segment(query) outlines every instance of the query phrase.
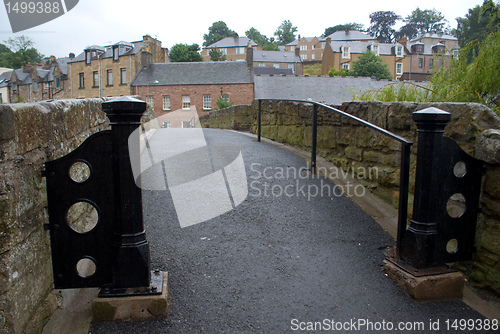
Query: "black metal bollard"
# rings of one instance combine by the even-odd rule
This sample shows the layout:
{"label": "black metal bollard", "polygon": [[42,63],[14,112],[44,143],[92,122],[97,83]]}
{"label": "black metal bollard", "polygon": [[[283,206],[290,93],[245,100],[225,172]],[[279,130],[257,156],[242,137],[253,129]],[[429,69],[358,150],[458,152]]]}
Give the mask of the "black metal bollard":
{"label": "black metal bollard", "polygon": [[[136,185],[133,175],[129,150],[129,136],[141,125],[140,120],[146,109],[146,102],[128,97],[121,97],[111,101],[102,103],[102,108],[110,120],[112,143],[112,163],[115,205],[114,230],[114,239],[115,259],[113,263],[113,285],[109,288],[113,289],[137,287],[149,287],[151,279],[149,244],[146,238],[143,220],[141,189]],[[138,146],[130,148],[130,151],[139,153],[139,138],[131,143]]]}
{"label": "black metal bollard", "polygon": [[439,253],[438,240],[440,206],[440,179],[442,166],[441,151],[444,129],[451,118],[450,113],[434,108],[427,109],[413,113],[413,119],[417,125],[418,139],[417,164],[416,168],[413,217],[410,221],[410,225],[404,234],[399,251],[400,257],[403,262],[417,269],[443,266],[442,257]]}

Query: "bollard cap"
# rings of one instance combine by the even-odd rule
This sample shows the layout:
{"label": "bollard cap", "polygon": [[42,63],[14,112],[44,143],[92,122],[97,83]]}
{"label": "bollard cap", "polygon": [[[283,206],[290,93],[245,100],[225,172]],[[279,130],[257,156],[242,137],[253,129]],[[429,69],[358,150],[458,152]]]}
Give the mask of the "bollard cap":
{"label": "bollard cap", "polygon": [[146,102],[139,100],[129,96],[121,96],[106,102],[102,102],[102,110],[107,113],[110,112],[123,111],[129,113],[133,113],[142,114],[146,109]]}
{"label": "bollard cap", "polygon": [[446,123],[451,120],[451,115],[450,113],[434,107],[430,107],[413,113],[412,115],[415,122],[423,121],[424,122],[438,122],[436,123],[446,122]]}

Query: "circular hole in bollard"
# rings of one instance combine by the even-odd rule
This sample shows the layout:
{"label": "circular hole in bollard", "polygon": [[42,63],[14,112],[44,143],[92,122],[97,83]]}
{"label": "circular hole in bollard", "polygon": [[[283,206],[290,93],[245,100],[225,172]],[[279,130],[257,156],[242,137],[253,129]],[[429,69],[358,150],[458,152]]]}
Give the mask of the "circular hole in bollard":
{"label": "circular hole in bollard", "polygon": [[96,270],[96,265],[94,260],[89,258],[82,258],[77,262],[76,266],[76,270],[78,275],[83,278],[87,278],[92,276],[95,274]]}
{"label": "circular hole in bollard", "polygon": [[82,183],[86,181],[90,178],[91,172],[91,171],[90,167],[88,163],[83,161],[77,161],[71,165],[68,172],[69,176],[74,182],[78,183]]}
{"label": "circular hole in bollard", "polygon": [[446,251],[450,254],[455,254],[458,250],[458,240],[456,239],[451,239],[447,242],[446,247]]}
{"label": "circular hole in bollard", "polygon": [[81,201],[74,204],[68,209],[66,216],[66,220],[69,227],[74,231],[78,233],[85,233],[89,232],[97,226],[99,219],[99,215],[97,210],[95,206],[88,202]]}
{"label": "circular hole in bollard", "polygon": [[454,218],[458,218],[462,216],[465,212],[466,210],[466,201],[465,197],[461,194],[460,193],[456,193],[451,196],[448,201],[446,207],[447,212],[450,217]]}
{"label": "circular hole in bollard", "polygon": [[461,178],[465,176],[467,172],[467,168],[465,163],[462,161],[458,161],[454,166],[453,171],[454,175],[458,178]]}

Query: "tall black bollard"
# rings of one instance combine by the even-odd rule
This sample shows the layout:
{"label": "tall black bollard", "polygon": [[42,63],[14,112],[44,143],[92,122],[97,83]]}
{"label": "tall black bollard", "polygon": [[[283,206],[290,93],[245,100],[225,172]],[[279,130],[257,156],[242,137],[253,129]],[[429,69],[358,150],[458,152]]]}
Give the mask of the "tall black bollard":
{"label": "tall black bollard", "polygon": [[399,251],[400,257],[403,262],[417,269],[444,266],[437,244],[439,228],[438,224],[440,211],[439,205],[440,193],[440,178],[442,166],[441,151],[444,129],[451,118],[450,113],[434,108],[427,109],[413,113],[413,119],[417,125],[418,139],[418,146],[414,196],[413,217],[410,221],[410,225],[404,234]]}
{"label": "tall black bollard", "polygon": [[[141,125],[140,120],[146,109],[146,102],[128,97],[121,97],[102,104],[102,108],[110,120],[112,136],[112,162],[115,204],[114,237],[115,260],[113,264],[113,285],[109,288],[149,287],[151,278],[149,244],[146,238],[143,220],[142,205],[142,195],[141,190],[134,181],[129,150],[129,136]],[[138,146],[130,148],[130,151],[139,153],[139,138],[131,143]]]}

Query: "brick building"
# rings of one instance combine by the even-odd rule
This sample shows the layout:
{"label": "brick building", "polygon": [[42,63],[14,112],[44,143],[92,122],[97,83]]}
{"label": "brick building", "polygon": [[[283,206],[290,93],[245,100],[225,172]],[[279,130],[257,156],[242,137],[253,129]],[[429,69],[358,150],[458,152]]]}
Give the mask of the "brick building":
{"label": "brick building", "polygon": [[258,74],[259,70],[263,68],[284,69],[291,69],[291,74],[302,75],[303,73],[303,64],[297,49],[295,52],[279,51],[253,51],[253,63],[255,74]]}
{"label": "brick building", "polygon": [[[142,69],[132,83],[132,95],[138,95],[150,105],[158,116],[175,111],[178,116],[183,114],[178,112],[184,110],[186,117],[176,118],[180,121],[190,121],[194,111],[201,116],[212,110],[217,109],[216,100],[221,97],[235,104],[250,104],[254,97],[254,89],[252,67],[247,61],[227,62],[162,63],[153,63]],[[171,123],[171,127],[178,127]]]}
{"label": "brick building", "polygon": [[140,70],[151,63],[164,63],[169,61],[166,48],[162,48],[160,41],[146,34],[142,41],[130,42],[121,41],[105,47],[95,45],[87,48],[79,55],[69,62],[69,74],[71,81],[71,97],[76,98],[103,97],[127,95],[131,93],[130,84]]}
{"label": "brick building", "polygon": [[225,55],[227,61],[242,61],[247,59],[247,48],[250,44],[254,51],[262,51],[262,48],[249,38],[245,36],[239,36],[236,32],[233,36],[225,38],[202,49],[201,54],[205,62],[211,60],[209,53],[211,50],[216,48],[220,51]]}

